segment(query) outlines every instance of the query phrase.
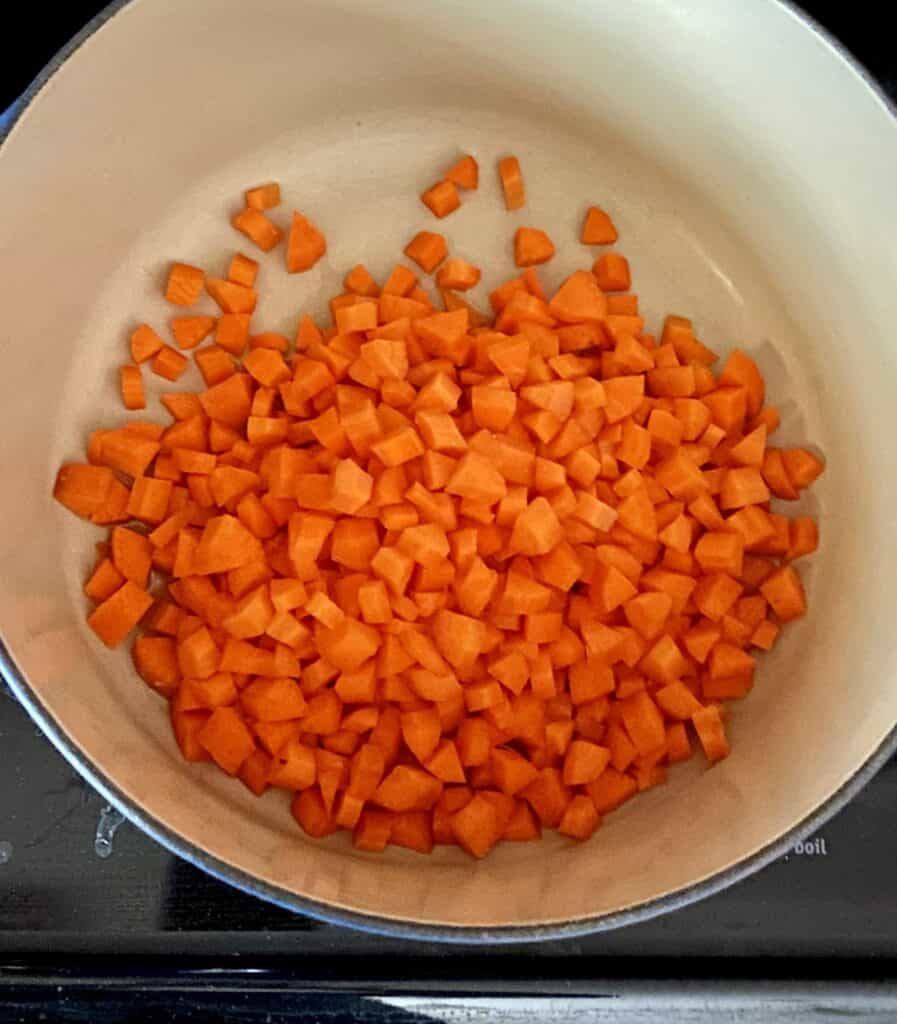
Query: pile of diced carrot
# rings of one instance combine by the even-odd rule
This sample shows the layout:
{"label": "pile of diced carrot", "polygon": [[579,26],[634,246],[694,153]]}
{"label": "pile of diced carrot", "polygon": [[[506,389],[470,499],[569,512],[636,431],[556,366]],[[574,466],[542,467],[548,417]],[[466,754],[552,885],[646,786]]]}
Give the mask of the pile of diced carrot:
{"label": "pile of diced carrot", "polygon": [[[293,816],[311,837],[349,828],[358,849],[376,852],[391,843],[424,852],[452,842],[481,858],[500,840],[536,840],[544,826],[582,840],[630,796],[665,781],[668,765],[691,757],[696,743],[711,762],[727,756],[726,702],[751,692],[758,653],[773,647],[781,626],[807,611],[794,561],[818,545],[815,521],[770,510],[772,497],[794,501],[824,468],[811,451],[768,444],[780,420],[753,359],[735,350],[721,366],[684,317],[668,316],[658,339],[646,332],[625,256],[609,248],[547,296],[533,268],[554,256],[554,244],[543,229],[520,227],[514,238],[515,262],[525,270],[492,290],[486,316],[458,294],[480,282],[482,268],[450,255],[443,235],[421,230],[405,251],[423,272],[436,275],[442,309],[414,270],[400,264],[380,283],[360,264],[348,273],[326,329],[301,316],[295,339],[253,329],[258,261],[237,253],[222,279],[180,262],[172,265],[165,295],[174,306],[193,307],[205,290],[220,308],[218,316],[190,312],[171,320],[172,346],[146,323],[133,332],[120,386],[126,409],[144,408],[143,366],[170,380],[184,373],[191,349],[205,389],[163,394],[169,426],[136,420],[91,435],[87,461],[61,467],[54,494],[70,510],[112,530],[84,590],[95,606],[87,621],[103,643],[117,646],[140,624],[132,655],[139,675],[169,702],[174,734],[185,759],[214,762],[259,796],[270,787],[291,793]],[[267,252],[285,235],[267,213],[281,202],[277,184],[250,189],[232,224]],[[445,216],[479,185],[478,164],[468,155],[421,197],[436,216]],[[289,270],[305,271],[326,253],[325,236],[308,218],[294,212],[285,250]],[[618,234],[607,212],[592,206],[582,228],[584,244],[611,246]],[[520,163],[509,156],[498,167],[508,209],[526,204]]]}

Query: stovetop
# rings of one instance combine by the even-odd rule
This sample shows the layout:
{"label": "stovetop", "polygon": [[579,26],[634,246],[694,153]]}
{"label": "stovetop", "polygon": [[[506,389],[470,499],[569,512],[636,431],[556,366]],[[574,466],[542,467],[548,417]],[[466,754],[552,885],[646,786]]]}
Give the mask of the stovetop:
{"label": "stovetop", "polygon": [[[212,879],[165,851],[116,813],[73,772],[0,683],[0,750],[6,775],[0,791],[0,1020],[30,1021],[54,1006],[72,1021],[175,1020],[175,1005],[191,1020],[285,1020],[283,994],[306,993],[302,1013],[331,1021],[373,1019],[370,1005],[358,1002],[352,993],[379,994],[397,1020],[431,1020],[410,995],[454,994],[489,994],[494,1016],[496,995],[578,997],[615,998],[614,1011],[622,1020],[621,992],[659,993],[663,1008],[689,1004],[691,985],[731,1000],[746,985],[779,983],[783,1006],[804,981],[828,982],[829,1009],[883,1006],[880,983],[897,979],[897,758],[820,832],[778,862],[713,898],[651,921],[587,938],[525,946],[453,947],[383,938],[315,922],[256,900]],[[101,7],[97,2],[71,2],[51,25],[39,4],[21,12],[16,58],[0,72],[0,114],[69,35]],[[856,0],[831,11],[821,2],[804,5],[857,54],[897,100],[897,60],[877,0]],[[881,1019],[897,1020],[897,1002],[890,1002]],[[506,1006],[498,1012],[503,1021],[514,1017]],[[554,1003],[552,1019],[567,1019]],[[308,993],[330,993],[318,1003]]]}
{"label": "stovetop", "polygon": [[780,861],[721,894],[670,915],[588,938],[500,948],[457,948],[385,938],[321,924],[267,904],[216,881],[164,850],[112,810],[58,755],[9,692],[0,694],[0,746],[7,775],[0,793],[0,964],[55,962],[54,969],[91,958],[149,963],[156,958],[186,966],[213,961],[221,971],[255,959],[293,958],[291,968],[311,983],[351,979],[385,983],[399,976],[458,982],[487,976],[524,986],[560,978],[588,989],[600,957],[602,978],[618,972],[658,971],[663,961],[674,962],[678,976],[705,975],[712,960],[716,971],[782,973],[770,961],[825,960],[824,973],[832,973],[831,957],[852,962],[851,974],[864,959],[876,975],[885,970],[883,959],[897,958],[897,827],[897,760],[891,762],[855,800],[815,836],[798,845]]}

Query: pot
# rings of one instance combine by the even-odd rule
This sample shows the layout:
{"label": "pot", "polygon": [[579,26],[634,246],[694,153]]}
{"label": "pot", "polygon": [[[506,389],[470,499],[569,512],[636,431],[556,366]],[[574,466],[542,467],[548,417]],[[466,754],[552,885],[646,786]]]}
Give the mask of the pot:
{"label": "pot", "polygon": [[[796,10],[770,0],[592,0],[573,3],[365,0],[134,0],[110,6],[42,73],[0,148],[0,192],[6,199],[0,246],[3,374],[0,386],[0,608],[4,674],[20,699],[63,755],[122,812],[177,854],[238,887],[311,916],[389,933],[451,941],[518,941],[591,932],[668,911],[732,883],[771,860],[840,807],[892,752],[897,741],[897,580],[895,436],[897,281],[897,124],[885,101],[852,60]],[[455,251],[502,275],[510,271],[509,240],[519,223],[549,228],[559,249],[544,275],[549,286],[590,259],[575,237],[585,207],[595,202],[613,213],[651,326],[669,311],[693,317],[699,336],[723,352],[738,344],[756,357],[783,417],[782,443],[816,443],[828,469],[802,507],[819,516],[823,543],[804,573],[811,611],[763,661],[753,693],[732,710],[730,758],[709,770],[696,759],[610,817],[591,841],[577,845],[553,835],[539,843],[503,846],[481,863],[446,848],[427,858],[400,849],[376,857],[354,851],[344,835],[312,842],[293,825],[282,792],[257,799],[210,766],[185,764],[173,741],[164,704],[135,674],[126,651],[105,651],[86,627],[82,585],[102,534],[53,503],[50,490],[59,463],[81,457],[89,430],[122,417],[115,384],[130,330],[141,320],[163,326],[171,314],[160,293],[170,259],[211,266],[244,243],[228,225],[245,187],[271,179],[328,234],[328,254],[312,272],[290,278],[270,259],[260,317],[268,329],[293,332],[298,311],[321,315],[347,269],[361,260],[381,278],[415,230],[433,226],[416,196],[464,151],[477,154],[483,172],[480,190],[440,227]],[[509,151],[521,158],[529,206],[513,216],[502,205],[494,164]]]}

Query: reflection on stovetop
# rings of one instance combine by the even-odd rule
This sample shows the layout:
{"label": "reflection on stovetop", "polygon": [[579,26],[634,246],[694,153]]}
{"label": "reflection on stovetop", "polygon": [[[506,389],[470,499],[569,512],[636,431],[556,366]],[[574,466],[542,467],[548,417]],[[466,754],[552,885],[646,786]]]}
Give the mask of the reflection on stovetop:
{"label": "reflection on stovetop", "polygon": [[[9,695],[0,694],[0,747],[12,777],[0,790],[0,955],[41,951],[149,955],[275,954],[389,956],[438,952],[443,956],[463,956],[465,951],[380,938],[321,924],[257,900],[212,879],[161,848],[115,812],[73,772]],[[781,861],[713,898],[665,917],[595,937],[525,948],[531,956],[589,957],[600,951],[603,956],[639,957],[897,956],[897,888],[893,871],[897,850],[897,832],[892,823],[897,791],[897,763],[890,764],[835,820]]]}

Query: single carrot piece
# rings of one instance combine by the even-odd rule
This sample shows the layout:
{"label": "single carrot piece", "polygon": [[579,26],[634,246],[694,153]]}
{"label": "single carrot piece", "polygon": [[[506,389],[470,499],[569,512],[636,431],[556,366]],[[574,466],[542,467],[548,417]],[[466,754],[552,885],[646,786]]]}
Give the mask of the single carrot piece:
{"label": "single carrot piece", "polygon": [[782,458],[788,478],[797,490],[801,490],[809,486],[824,471],[824,464],[818,457],[805,449],[799,448],[790,448],[782,451]]}
{"label": "single carrot piece", "polygon": [[[602,291],[609,292],[627,292],[631,286],[631,278],[628,260],[619,253],[611,252],[602,254],[593,265],[593,272]],[[612,302],[609,297],[608,302]]]}
{"label": "single carrot piece", "polygon": [[444,236],[436,233],[421,231],[416,234],[404,249],[405,254],[422,268],[426,273],[432,273],[447,256],[448,250]]}
{"label": "single carrot piece", "polygon": [[522,208],[525,204],[525,187],[518,159],[512,155],[500,160],[498,164],[498,172],[505,200],[506,209],[513,210]]}
{"label": "single carrot piece", "polygon": [[252,241],[265,252],[269,252],[282,241],[283,234],[280,228],[269,220],[262,211],[251,207],[247,207],[232,217],[232,226]]}
{"label": "single carrot piece", "polygon": [[175,381],[182,375],[188,364],[187,359],[175,349],[167,345],[163,345],[152,360],[151,367],[154,373],[168,380]]}
{"label": "single carrot piece", "polygon": [[447,260],[437,273],[437,282],[440,288],[455,291],[463,291],[471,288],[478,284],[481,277],[481,272],[479,268],[462,259],[455,258]]}
{"label": "single carrot piece", "polygon": [[126,580],[124,584],[93,610],[87,620],[89,626],[107,647],[114,647],[121,643],[149,609],[153,602],[152,596],[131,580]]}
{"label": "single carrot piece", "polygon": [[287,246],[286,260],[287,268],[290,273],[304,272],[310,269],[326,254],[326,239],[320,230],[308,219],[295,210],[292,217]]}
{"label": "single carrot piece", "polygon": [[157,333],[148,324],[141,324],[133,332],[130,339],[130,352],[134,363],[139,364],[153,357],[163,347],[164,343]]}
{"label": "single carrot piece", "polygon": [[522,227],[517,229],[514,242],[515,262],[518,267],[529,267],[546,262],[554,256],[555,248],[547,234],[541,229]]}
{"label": "single carrot piece", "polygon": [[281,191],[278,183],[274,182],[248,189],[244,193],[246,206],[252,209],[264,211],[279,205],[281,200]]}
{"label": "single carrot piece", "polygon": [[140,368],[136,365],[126,365],[120,368],[120,386],[122,401],[126,409],[133,410],[138,410],[146,407],[143,383]]}
{"label": "single carrot piece", "polygon": [[730,749],[718,706],[712,705],[693,713],[692,721],[706,756],[712,763],[728,756]]}
{"label": "single carrot piece", "polygon": [[196,303],[200,296],[205,278],[204,272],[197,267],[182,263],[173,263],[169,270],[165,292],[165,298],[173,304],[181,306],[191,306]]}
{"label": "single carrot piece", "polygon": [[215,318],[207,316],[186,316],[173,319],[171,323],[172,333],[180,349],[192,349],[208,336],[215,327]]}
{"label": "single carrot piece", "polygon": [[443,180],[435,184],[421,194],[421,200],[437,218],[443,218],[455,210],[460,206],[460,197],[455,183],[450,180]]}
{"label": "single carrot piece", "polygon": [[601,208],[592,205],[587,211],[581,233],[581,243],[588,245],[607,245],[616,243],[618,239],[618,233],[609,215]]}
{"label": "single carrot piece", "polygon": [[464,156],[446,172],[444,179],[452,182],[460,188],[467,190],[474,190],[478,188],[479,171],[478,164],[475,158],[469,154]]}
{"label": "single carrot piece", "polygon": [[84,592],[86,596],[96,603],[101,603],[111,596],[125,582],[125,578],[109,557],[101,558],[91,575],[84,585]]}
{"label": "single carrot piece", "polygon": [[760,591],[778,618],[784,623],[805,615],[807,608],[805,593],[799,577],[795,570],[790,566],[784,566],[774,573],[760,585]]}
{"label": "single carrot piece", "polygon": [[258,262],[240,253],[235,253],[231,259],[227,274],[227,279],[232,282],[250,288],[254,286],[259,268]]}
{"label": "single carrot piece", "polygon": [[576,794],[566,809],[558,827],[560,833],[577,839],[584,840],[590,837],[599,825],[601,820],[594,803],[590,797],[584,794]]}
{"label": "single carrot piece", "polygon": [[219,707],[214,710],[198,735],[199,741],[222,770],[231,775],[236,774],[255,748],[255,744],[252,734],[236,710],[231,707]]}

